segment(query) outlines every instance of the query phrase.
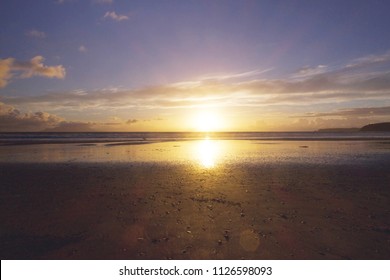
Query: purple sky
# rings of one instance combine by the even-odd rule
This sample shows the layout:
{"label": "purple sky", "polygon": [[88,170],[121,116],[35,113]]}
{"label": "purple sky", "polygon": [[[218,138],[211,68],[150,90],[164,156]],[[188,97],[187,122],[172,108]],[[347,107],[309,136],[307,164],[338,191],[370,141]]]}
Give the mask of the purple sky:
{"label": "purple sky", "polygon": [[51,0],[43,1],[1,0],[0,5],[0,120],[0,131],[88,131],[195,130],[200,119],[208,118],[215,123],[213,130],[310,130],[328,127],[358,127],[369,123],[390,121],[390,38],[388,34],[390,1],[376,1],[197,1]]}

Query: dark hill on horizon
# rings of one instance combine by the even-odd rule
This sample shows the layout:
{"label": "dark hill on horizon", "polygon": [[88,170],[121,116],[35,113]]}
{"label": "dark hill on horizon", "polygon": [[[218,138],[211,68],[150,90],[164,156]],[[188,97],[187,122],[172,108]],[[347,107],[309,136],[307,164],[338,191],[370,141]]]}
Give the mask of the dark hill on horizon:
{"label": "dark hill on horizon", "polygon": [[370,124],[365,126],[360,129],[360,131],[365,132],[376,132],[374,131],[381,132],[390,132],[390,122],[383,122],[385,123],[380,123]]}

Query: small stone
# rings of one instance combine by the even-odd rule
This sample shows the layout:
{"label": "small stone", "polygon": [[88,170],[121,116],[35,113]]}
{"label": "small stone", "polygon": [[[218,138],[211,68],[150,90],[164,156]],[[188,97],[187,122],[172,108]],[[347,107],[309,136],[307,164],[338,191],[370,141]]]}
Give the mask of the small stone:
{"label": "small stone", "polygon": [[280,214],[279,216],[284,219],[288,219],[288,217],[284,214]]}

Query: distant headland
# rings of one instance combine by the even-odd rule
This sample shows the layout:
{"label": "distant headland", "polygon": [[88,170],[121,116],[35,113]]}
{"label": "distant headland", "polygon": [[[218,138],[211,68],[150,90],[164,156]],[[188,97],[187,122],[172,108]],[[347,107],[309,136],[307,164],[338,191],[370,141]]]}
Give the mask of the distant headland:
{"label": "distant headland", "polygon": [[385,123],[380,123],[370,124],[365,126],[360,129],[360,131],[364,132],[368,131],[367,132],[375,131],[382,132],[390,132],[390,122],[383,122]]}
{"label": "distant headland", "polygon": [[360,128],[328,128],[316,130],[319,132],[332,132],[330,133],[339,132],[390,132],[390,122],[382,122],[384,123],[379,123],[371,124],[364,126]]}

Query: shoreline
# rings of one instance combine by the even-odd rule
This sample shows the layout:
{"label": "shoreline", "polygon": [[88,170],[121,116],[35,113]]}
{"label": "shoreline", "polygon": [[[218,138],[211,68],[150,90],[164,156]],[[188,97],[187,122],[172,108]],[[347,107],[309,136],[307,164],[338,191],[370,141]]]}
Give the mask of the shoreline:
{"label": "shoreline", "polygon": [[390,132],[319,132],[314,132],[93,132],[65,133],[67,132],[57,133],[34,132],[26,133],[0,133],[0,146],[24,145],[47,144],[80,144],[121,143],[136,144],[161,142],[194,141],[206,139],[219,140],[241,140],[264,141],[375,141],[377,140],[390,141]]}
{"label": "shoreline", "polygon": [[93,140],[78,140],[74,139],[70,140],[57,139],[43,140],[38,141],[34,140],[8,140],[4,141],[0,140],[0,146],[13,146],[24,145],[67,144],[97,144],[120,145],[133,145],[148,144],[166,142],[198,141],[207,139],[211,140],[220,141],[264,141],[287,142],[311,141],[316,142],[328,142],[351,141],[368,141],[372,142],[379,141],[390,141],[390,136],[379,136],[377,137],[336,137],[338,138],[333,137],[311,138],[307,137],[287,138],[270,137],[266,138],[265,137],[241,138],[206,138],[208,137],[199,138],[168,139],[165,138],[161,139],[135,140],[115,140],[111,139],[101,140],[91,139]]}

